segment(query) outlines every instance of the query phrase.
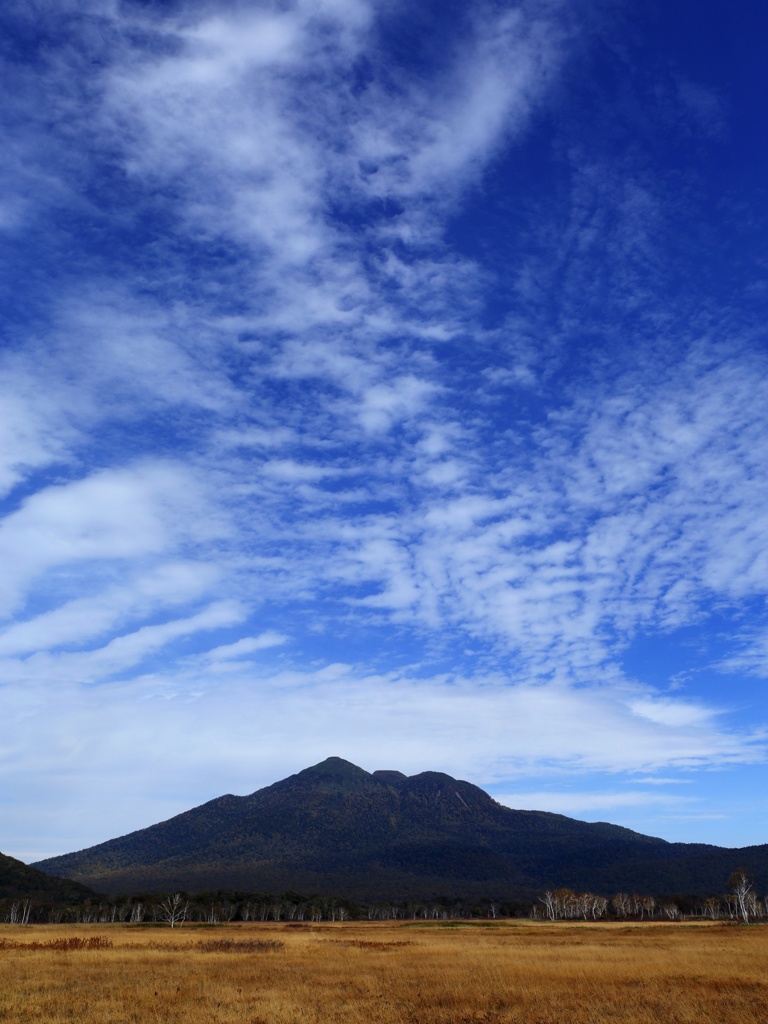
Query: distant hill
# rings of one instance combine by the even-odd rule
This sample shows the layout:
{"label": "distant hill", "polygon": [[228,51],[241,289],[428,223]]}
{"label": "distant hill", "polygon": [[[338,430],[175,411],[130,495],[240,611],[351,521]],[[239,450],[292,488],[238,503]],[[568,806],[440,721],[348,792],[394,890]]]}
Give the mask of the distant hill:
{"label": "distant hill", "polygon": [[0,853],[0,899],[29,899],[56,902],[78,902],[96,895],[91,889],[68,878],[52,877],[50,872],[46,873],[35,869],[12,857]]}
{"label": "distant hill", "polygon": [[410,777],[396,771],[368,772],[340,758],[333,757],[248,796],[223,796],[159,824],[84,850],[42,861],[33,866],[49,874],[63,875],[109,894],[177,890],[196,891],[226,889],[255,892],[295,891],[336,893],[363,900],[425,898],[437,895],[513,898],[538,895],[544,888],[564,886],[608,894],[616,892],[708,894],[722,892],[730,872],[742,866],[755,875],[762,892],[768,883],[768,845],[735,850],[700,844],[674,844],[607,823],[587,823],[558,814],[504,808],[478,787],[440,773],[426,772]]}

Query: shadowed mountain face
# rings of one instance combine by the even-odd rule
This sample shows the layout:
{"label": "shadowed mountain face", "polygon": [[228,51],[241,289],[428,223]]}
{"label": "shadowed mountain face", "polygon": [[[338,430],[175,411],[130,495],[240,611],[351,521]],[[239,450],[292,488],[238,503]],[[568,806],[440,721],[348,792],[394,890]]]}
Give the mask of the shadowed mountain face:
{"label": "shadowed mountain face", "polygon": [[733,851],[713,846],[670,843],[606,823],[591,824],[552,813],[514,810],[501,806],[480,788],[441,773],[427,772],[408,777],[397,771],[367,771],[334,757],[245,797],[223,796],[161,823],[82,851],[41,861],[34,866],[49,874],[64,875],[107,893],[214,890],[333,892],[364,900],[422,898],[438,895],[521,897],[535,895],[544,888],[561,886],[607,893],[623,890],[651,893],[713,893],[722,891],[729,873],[742,866],[757,876],[759,885],[768,880],[768,845]]}
{"label": "shadowed mountain face", "polygon": [[79,902],[89,897],[94,897],[96,893],[69,878],[51,877],[53,872],[46,873],[35,869],[12,857],[0,853],[0,899],[30,899],[55,902]]}

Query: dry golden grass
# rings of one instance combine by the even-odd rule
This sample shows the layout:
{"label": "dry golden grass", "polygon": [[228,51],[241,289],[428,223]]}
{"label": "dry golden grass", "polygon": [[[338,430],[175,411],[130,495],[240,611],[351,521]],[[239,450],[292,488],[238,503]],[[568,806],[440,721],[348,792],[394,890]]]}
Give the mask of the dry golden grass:
{"label": "dry golden grass", "polygon": [[183,1024],[519,1024],[643,1024],[743,1024],[768,1021],[768,928],[727,926],[689,927],[672,924],[633,926],[503,922],[448,927],[396,921],[390,924],[232,925],[211,930],[187,926],[175,930],[124,926],[0,926],[0,1021],[10,1024]]}

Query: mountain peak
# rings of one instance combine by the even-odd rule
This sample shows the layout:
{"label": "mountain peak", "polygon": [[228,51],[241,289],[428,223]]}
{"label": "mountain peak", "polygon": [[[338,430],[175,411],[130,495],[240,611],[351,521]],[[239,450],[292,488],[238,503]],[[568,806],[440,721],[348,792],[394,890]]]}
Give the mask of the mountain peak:
{"label": "mountain peak", "polygon": [[319,763],[305,769],[298,773],[301,776],[314,775],[346,777],[369,777],[369,773],[363,769],[344,759],[337,756],[330,756]]}
{"label": "mountain peak", "polygon": [[343,790],[353,790],[367,787],[372,781],[370,773],[348,761],[336,756],[331,756],[319,763],[301,771],[286,781],[293,784],[308,785],[322,789]]}

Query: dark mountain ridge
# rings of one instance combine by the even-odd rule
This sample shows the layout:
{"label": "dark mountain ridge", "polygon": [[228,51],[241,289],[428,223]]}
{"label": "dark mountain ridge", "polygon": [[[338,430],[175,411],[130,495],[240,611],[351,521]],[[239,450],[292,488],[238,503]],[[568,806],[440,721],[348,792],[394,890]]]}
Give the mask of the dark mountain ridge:
{"label": "dark mountain ridge", "polygon": [[0,853],[0,899],[32,899],[36,901],[64,902],[68,903],[79,902],[96,896],[95,892],[70,878],[52,877],[50,873],[37,870],[10,856]]}
{"label": "dark mountain ridge", "polygon": [[390,770],[371,773],[335,756],[248,796],[222,796],[161,823],[78,852],[44,860],[33,866],[45,872],[69,877],[106,893],[213,890],[335,892],[363,900],[425,898],[435,895],[526,897],[553,886],[608,893],[615,891],[713,893],[721,891],[730,872],[743,865],[764,885],[768,878],[768,845],[735,850],[700,844],[674,844],[607,823],[586,823],[563,815],[505,808],[476,786],[441,773],[425,772],[411,777]]}

